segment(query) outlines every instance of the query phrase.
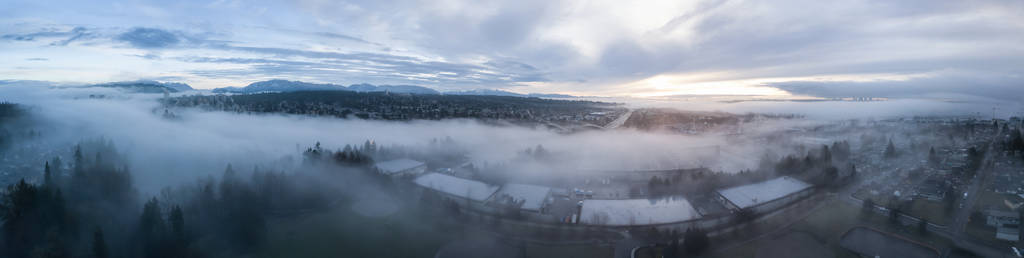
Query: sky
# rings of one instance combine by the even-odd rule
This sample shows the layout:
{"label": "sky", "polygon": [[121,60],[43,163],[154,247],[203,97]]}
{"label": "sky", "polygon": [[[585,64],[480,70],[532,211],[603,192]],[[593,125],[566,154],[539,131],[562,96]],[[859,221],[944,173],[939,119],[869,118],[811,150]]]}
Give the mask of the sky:
{"label": "sky", "polygon": [[345,85],[359,83],[418,85],[443,90],[500,89],[517,92],[560,93],[593,96],[656,97],[682,95],[738,95],[840,97],[979,97],[1013,101],[1024,95],[1024,2],[1015,0],[930,1],[789,1],[560,1],[556,0],[486,1],[439,0],[355,1],[302,0],[294,1],[39,1],[5,0],[0,16],[0,80],[29,80],[68,83],[94,83],[142,79],[188,83],[197,89],[238,86],[273,78]]}

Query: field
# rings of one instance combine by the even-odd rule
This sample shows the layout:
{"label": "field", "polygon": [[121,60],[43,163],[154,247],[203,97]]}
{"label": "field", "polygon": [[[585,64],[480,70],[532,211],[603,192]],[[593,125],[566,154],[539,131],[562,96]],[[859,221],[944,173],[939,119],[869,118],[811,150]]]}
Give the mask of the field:
{"label": "field", "polygon": [[[949,222],[950,216],[947,216],[943,202],[937,201],[931,201],[919,198],[915,198],[909,205],[904,212],[908,215],[918,218],[923,218],[931,223],[946,226]],[[882,194],[876,195],[872,195],[867,188],[863,188],[852,194],[855,198],[863,200],[871,199],[877,205],[884,207],[890,207],[890,199]]]}
{"label": "field", "polygon": [[789,228],[738,247],[710,254],[711,257],[778,257],[848,257],[853,258],[857,256],[839,247],[838,242],[840,235],[854,225],[858,220],[859,209],[834,200],[829,200],[828,203],[803,219],[790,226]]}
{"label": "field", "polygon": [[891,233],[899,233],[900,236],[938,248],[950,246],[949,240],[929,234],[921,234],[917,233],[914,225],[904,226],[889,224],[887,218],[879,214],[863,215],[859,206],[852,205],[838,200],[832,199],[808,216],[784,230],[737,247],[710,254],[710,257],[774,257],[857,257],[857,255],[839,245],[842,235],[848,230],[857,226],[869,226]]}

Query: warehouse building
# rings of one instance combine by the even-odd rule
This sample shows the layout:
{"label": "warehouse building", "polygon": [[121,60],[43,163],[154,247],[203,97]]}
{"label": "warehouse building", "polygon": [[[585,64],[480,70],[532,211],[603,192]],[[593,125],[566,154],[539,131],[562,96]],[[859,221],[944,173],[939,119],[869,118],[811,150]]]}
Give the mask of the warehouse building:
{"label": "warehouse building", "polygon": [[635,199],[613,200],[583,200],[580,214],[580,223],[592,225],[613,226],[634,226],[657,225],[690,221],[700,219],[699,214],[685,198],[666,198],[664,199]]}
{"label": "warehouse building", "polygon": [[380,172],[386,175],[394,177],[409,175],[418,175],[423,173],[426,168],[426,164],[419,161],[408,159],[397,159],[388,161],[376,163],[375,165]]}
{"label": "warehouse building", "polygon": [[493,195],[491,202],[498,203],[521,203],[520,209],[526,211],[540,213],[544,209],[548,202],[549,197],[551,193],[551,188],[543,186],[510,183],[503,185],[497,193]]}
{"label": "warehouse building", "polygon": [[447,197],[473,201],[476,203],[482,203],[491,197],[494,193],[498,191],[498,186],[489,185],[485,183],[444,174],[436,173],[428,173],[415,179],[414,183],[420,186],[446,195]]}
{"label": "warehouse building", "polygon": [[765,212],[774,210],[784,206],[794,201],[807,196],[811,193],[812,186],[809,184],[791,177],[784,176],[779,178],[752,184],[723,189],[717,191],[724,204],[732,209],[748,209],[755,212]]}

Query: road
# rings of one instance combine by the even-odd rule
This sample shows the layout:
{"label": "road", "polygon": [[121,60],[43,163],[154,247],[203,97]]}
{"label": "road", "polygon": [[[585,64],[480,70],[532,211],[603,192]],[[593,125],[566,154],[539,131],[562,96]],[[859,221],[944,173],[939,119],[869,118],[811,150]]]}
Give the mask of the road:
{"label": "road", "polygon": [[615,129],[621,126],[627,121],[634,111],[633,109],[629,109],[628,111],[616,119],[604,126],[604,129]]}

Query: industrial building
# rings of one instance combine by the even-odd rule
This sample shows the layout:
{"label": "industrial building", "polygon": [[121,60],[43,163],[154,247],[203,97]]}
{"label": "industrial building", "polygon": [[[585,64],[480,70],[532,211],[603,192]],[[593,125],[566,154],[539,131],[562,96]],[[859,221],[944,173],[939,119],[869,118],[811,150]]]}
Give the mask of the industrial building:
{"label": "industrial building", "polygon": [[497,193],[493,195],[491,202],[522,202],[521,210],[540,213],[547,204],[551,192],[551,188],[542,186],[510,183],[503,185]]}
{"label": "industrial building", "polygon": [[438,173],[428,173],[415,179],[414,183],[422,187],[445,194],[450,197],[460,198],[482,203],[491,197],[494,193],[498,191],[498,186],[491,185],[481,182]]}
{"label": "industrial building", "polygon": [[686,199],[680,197],[676,198],[654,199],[595,200],[583,200],[580,214],[580,223],[592,225],[615,226],[629,226],[654,225],[683,222],[699,219],[699,214]]}
{"label": "industrial building", "polygon": [[408,159],[397,159],[388,161],[376,163],[375,165],[380,172],[386,175],[394,177],[408,175],[418,175],[423,173],[426,169],[426,164],[419,161]]}
{"label": "industrial building", "polygon": [[717,191],[723,202],[732,209],[748,209],[755,212],[764,212],[774,210],[810,194],[812,186],[809,184],[791,177],[785,176],[782,177],[757,183],[723,189]]}

